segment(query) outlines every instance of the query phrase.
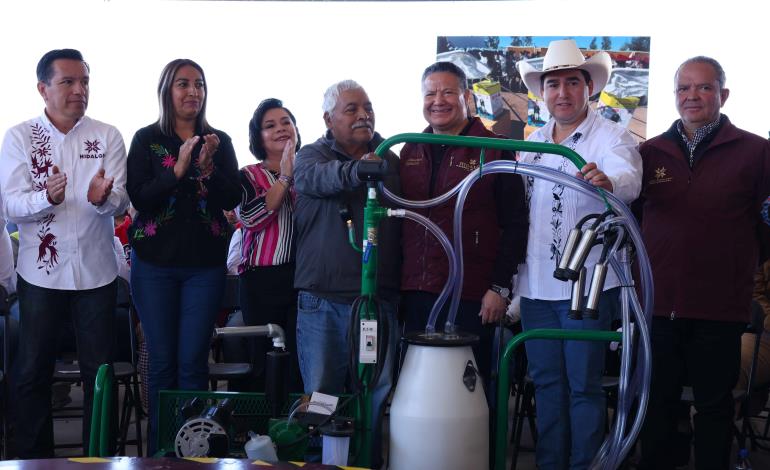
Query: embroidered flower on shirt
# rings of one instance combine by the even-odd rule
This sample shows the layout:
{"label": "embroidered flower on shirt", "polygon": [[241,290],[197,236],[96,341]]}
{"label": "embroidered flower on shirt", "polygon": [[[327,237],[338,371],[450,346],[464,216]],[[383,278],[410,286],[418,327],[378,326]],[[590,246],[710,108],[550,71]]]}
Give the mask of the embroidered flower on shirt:
{"label": "embroidered flower on shirt", "polygon": [[[49,173],[54,165],[51,158],[52,150],[49,131],[39,123],[31,124],[31,135],[29,136],[31,144],[30,160],[31,166],[30,173],[34,190],[40,192],[46,191]],[[49,230],[56,214],[50,213],[36,221],[38,228],[37,236],[40,241],[38,248],[37,268],[45,270],[46,274],[50,274],[51,270],[58,264],[57,236]]]}
{"label": "embroidered flower on shirt", "polygon": [[[49,171],[53,166],[53,162],[50,158],[52,154],[50,140],[50,135],[44,127],[37,122],[31,126],[32,135],[31,136],[32,150],[30,156],[32,165],[32,169],[31,173],[33,180],[38,180],[42,178],[47,178]],[[35,189],[38,191],[45,189],[45,185],[39,181],[35,181],[36,184]]]}
{"label": "embroidered flower on shirt", "polygon": [[151,237],[156,235],[160,226],[162,226],[174,217],[174,206],[175,198],[171,197],[169,200],[169,205],[160,213],[154,218],[147,220],[138,220],[134,229],[133,228],[132,240],[139,240],[147,237]]}
{"label": "embroidered flower on shirt", "polygon": [[205,200],[201,200],[199,204],[198,212],[202,220],[201,221],[203,224],[208,225],[209,230],[212,235],[216,237],[223,237],[228,234],[227,230],[224,230],[224,223],[212,216],[210,212],[206,209],[205,204]]}
{"label": "embroidered flower on shirt", "polygon": [[162,157],[162,159],[161,163],[164,168],[171,168],[175,166],[176,160],[172,155],[168,154],[167,154]]}
{"label": "embroidered flower on shirt", "polygon": [[164,168],[169,168],[173,167],[176,162],[176,157],[169,152],[165,147],[159,144],[150,144],[150,148],[155,154],[161,158],[161,163]]}
{"label": "embroidered flower on shirt", "polygon": [[156,234],[157,226],[153,220],[147,222],[144,226],[144,231],[147,236],[153,236]]}

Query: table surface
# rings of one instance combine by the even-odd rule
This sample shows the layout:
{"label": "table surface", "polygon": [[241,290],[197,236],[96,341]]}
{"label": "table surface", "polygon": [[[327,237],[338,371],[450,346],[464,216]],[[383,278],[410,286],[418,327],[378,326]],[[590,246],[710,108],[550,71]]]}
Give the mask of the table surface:
{"label": "table surface", "polygon": [[21,470],[75,469],[92,470],[110,469],[115,470],[169,470],[194,468],[204,470],[257,470],[261,469],[272,470],[288,470],[292,469],[313,470],[328,470],[353,469],[359,467],[341,467],[316,463],[293,463],[289,462],[271,463],[248,459],[184,458],[150,458],[128,457],[114,457],[110,458],[64,458],[29,460],[0,461],[0,468],[13,468]]}

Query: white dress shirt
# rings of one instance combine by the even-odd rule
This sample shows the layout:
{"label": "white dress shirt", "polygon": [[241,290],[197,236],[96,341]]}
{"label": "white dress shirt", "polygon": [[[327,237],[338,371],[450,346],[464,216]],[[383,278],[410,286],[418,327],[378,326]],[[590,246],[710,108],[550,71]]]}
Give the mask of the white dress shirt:
{"label": "white dress shirt", "polygon": [[242,232],[242,228],[239,228],[234,231],[230,241],[227,259],[227,274],[234,275],[238,275],[238,269],[241,262]]}
{"label": "white dress shirt", "polygon": [[[527,193],[530,209],[530,221],[526,261],[519,269],[518,280],[518,293],[525,298],[545,300],[565,300],[571,298],[571,282],[565,282],[552,277],[561,255],[570,231],[581,218],[588,214],[602,213],[607,209],[601,201],[540,178],[527,177]],[[613,194],[628,204],[637,198],[641,189],[642,165],[636,142],[627,130],[602,117],[589,108],[587,116],[572,134],[559,143],[574,150],[587,162],[595,162],[600,170],[607,175],[613,186]],[[534,163],[556,169],[573,176],[579,170],[567,159],[559,155],[522,152],[518,156],[523,163]],[[529,136],[528,141],[553,143],[554,119]],[[586,290],[590,283],[592,268],[600,258],[601,247],[596,245],[585,262],[587,269]],[[619,280],[610,268],[605,283],[605,290],[619,286]]]}
{"label": "white dress shirt", "polygon": [[[85,116],[66,134],[60,133],[44,113],[38,117],[8,129],[0,149],[0,189],[2,193],[2,208],[7,219],[19,225],[19,249],[17,272],[27,282],[40,287],[65,290],[82,290],[100,287],[113,281],[117,275],[117,267],[113,250],[114,225],[112,216],[124,212],[128,204],[128,196],[125,189],[126,175],[126,153],[122,137],[117,128]],[[105,178],[114,177],[112,192],[102,206],[96,206],[87,201],[88,187],[93,176],[101,168],[105,168]],[[46,199],[46,183],[55,164],[67,177],[64,201],[54,206]]]}
{"label": "white dress shirt", "polygon": [[120,240],[117,236],[113,236],[113,244],[114,254],[117,266],[117,275],[130,283],[130,267],[126,253]]}

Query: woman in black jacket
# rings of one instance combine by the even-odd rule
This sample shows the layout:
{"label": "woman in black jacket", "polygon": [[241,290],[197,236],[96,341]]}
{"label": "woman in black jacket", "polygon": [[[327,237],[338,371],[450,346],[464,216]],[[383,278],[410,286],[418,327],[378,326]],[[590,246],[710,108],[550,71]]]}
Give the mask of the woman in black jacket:
{"label": "woman in black jacket", "polygon": [[203,390],[207,388],[209,343],[223,292],[229,228],[222,211],[234,209],[241,200],[237,161],[229,135],[211,127],[205,119],[207,88],[203,69],[190,59],[175,59],[163,69],[158,88],[160,114],[157,122],[139,130],[134,136],[128,155],[127,189],[132,203],[138,212],[129,232],[132,254],[131,282],[133,298],[143,327],[149,355],[150,453],[156,443],[159,389]]}

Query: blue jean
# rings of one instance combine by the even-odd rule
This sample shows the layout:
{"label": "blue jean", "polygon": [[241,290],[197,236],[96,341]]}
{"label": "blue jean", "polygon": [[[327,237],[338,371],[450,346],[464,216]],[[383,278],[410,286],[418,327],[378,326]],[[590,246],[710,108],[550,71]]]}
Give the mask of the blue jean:
{"label": "blue jean", "polygon": [[98,288],[80,291],[48,289],[30,284],[19,275],[17,285],[20,309],[19,340],[12,400],[14,413],[14,445],[17,456],[22,459],[53,457],[53,431],[51,413],[51,384],[58,348],[60,333],[66,318],[71,317],[77,342],[78,360],[83,381],[84,399],[83,438],[84,446],[88,446],[93,396],[93,386],[97,370],[102,363],[112,363],[115,343],[115,329],[116,281]]}
{"label": "blue jean", "polygon": [[[584,469],[588,467],[598,451],[604,437],[606,406],[602,382],[607,344],[603,342],[585,341],[532,340],[525,343],[529,366],[529,373],[534,382],[537,414],[536,419],[538,435],[536,461],[539,469]],[[600,298],[598,319],[571,320],[567,317],[571,301],[551,301],[521,298],[521,318],[524,331],[539,328],[578,330],[608,330],[619,309],[619,287],[603,292]]]}
{"label": "blue jean", "polygon": [[[350,359],[350,347],[348,343],[348,334],[351,316],[351,304],[332,302],[305,291],[300,291],[298,295],[297,336],[297,349],[300,369],[306,395],[316,391],[336,395],[344,392],[347,383]],[[394,304],[383,302],[381,306],[381,313],[385,315],[390,326],[388,333],[388,348],[382,372],[378,381],[372,388],[372,404],[373,446],[372,467],[376,469],[381,459],[382,419],[387,398],[393,384],[394,357],[396,353],[398,338],[398,328],[396,316],[396,308]]]}
{"label": "blue jean", "polygon": [[142,325],[149,358],[148,387],[149,391],[150,429],[148,439],[148,452],[150,456],[157,450],[158,412],[159,391],[172,389],[187,390],[208,390],[208,362],[209,348],[215,321],[223,296],[225,280],[225,266],[209,268],[160,267],[143,261],[132,253],[131,285],[133,300]]}

